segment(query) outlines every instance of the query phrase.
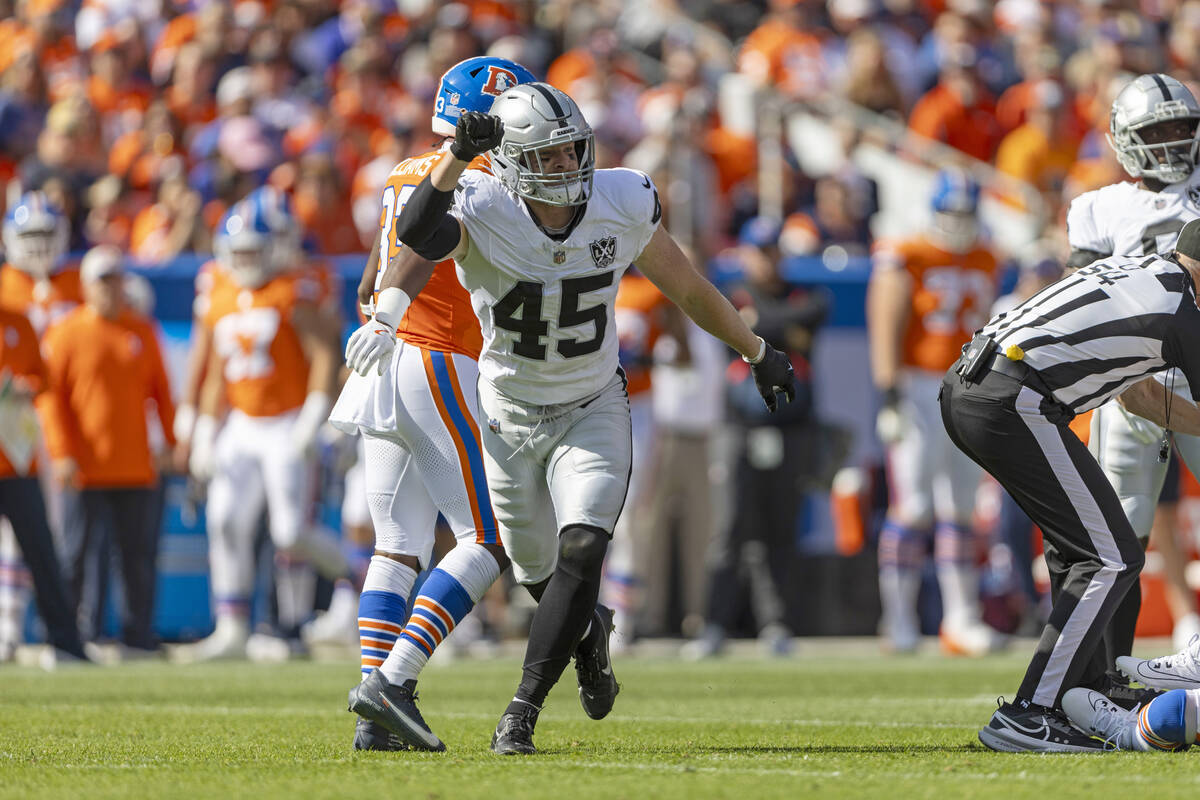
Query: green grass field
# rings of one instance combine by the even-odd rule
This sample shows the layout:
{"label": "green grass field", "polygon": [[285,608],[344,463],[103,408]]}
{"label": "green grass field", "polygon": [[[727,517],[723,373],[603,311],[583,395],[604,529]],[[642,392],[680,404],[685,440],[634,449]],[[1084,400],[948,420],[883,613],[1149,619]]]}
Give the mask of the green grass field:
{"label": "green grass field", "polygon": [[0,668],[0,797],[236,797],[523,798],[733,798],[804,797],[1110,797],[1118,794],[1150,798],[1194,795],[1200,787],[1200,761],[1188,754],[1020,755],[991,753],[978,744],[975,730],[989,718],[997,694],[1012,693],[1024,668],[1024,651],[973,662],[928,656],[886,658],[867,645],[855,649],[802,641],[797,656],[782,662],[736,657],[697,665],[662,659],[622,659],[615,664],[623,688],[612,716],[600,723],[586,719],[576,700],[572,670],[551,696],[537,731],[541,755],[525,759],[496,757],[487,750],[491,730],[517,682],[519,660],[462,661],[427,670],[420,686],[425,717],[449,747],[445,754],[354,753],[350,746],[354,718],[345,711],[345,692],[357,675],[353,664],[298,662],[278,667],[247,664],[184,666],[146,662],[107,668],[72,668],[49,674],[25,667]]}

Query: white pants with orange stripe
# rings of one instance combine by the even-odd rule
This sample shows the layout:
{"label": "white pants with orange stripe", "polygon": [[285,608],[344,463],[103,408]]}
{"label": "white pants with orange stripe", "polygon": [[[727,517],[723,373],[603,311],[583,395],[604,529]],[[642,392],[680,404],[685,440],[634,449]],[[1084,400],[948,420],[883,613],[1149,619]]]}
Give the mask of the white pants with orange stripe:
{"label": "white pants with orange stripe", "polygon": [[343,431],[360,430],[364,440],[366,494],[376,535],[376,550],[415,557],[427,568],[432,554],[435,522],[440,511],[458,540],[490,544],[501,544],[487,485],[479,433],[476,391],[477,363],[466,355],[426,350],[399,340],[383,375],[363,377],[352,373],[331,415],[330,422]]}

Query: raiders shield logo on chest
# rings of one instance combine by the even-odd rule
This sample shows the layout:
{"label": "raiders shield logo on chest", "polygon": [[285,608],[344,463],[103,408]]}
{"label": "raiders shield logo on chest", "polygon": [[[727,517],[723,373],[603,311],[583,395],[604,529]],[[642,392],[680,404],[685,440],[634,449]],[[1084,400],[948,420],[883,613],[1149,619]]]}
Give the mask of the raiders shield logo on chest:
{"label": "raiders shield logo on chest", "polygon": [[615,237],[609,236],[590,242],[590,248],[591,256],[597,268],[603,268],[612,264],[616,258],[616,241]]}

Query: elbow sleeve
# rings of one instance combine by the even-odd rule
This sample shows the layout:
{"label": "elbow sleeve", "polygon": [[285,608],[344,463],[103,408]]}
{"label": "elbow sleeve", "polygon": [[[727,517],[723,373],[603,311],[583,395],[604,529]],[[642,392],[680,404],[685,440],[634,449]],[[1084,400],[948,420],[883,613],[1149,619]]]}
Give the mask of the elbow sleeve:
{"label": "elbow sleeve", "polygon": [[396,239],[420,253],[421,247],[437,236],[444,228],[447,221],[453,224],[457,232],[457,222],[447,214],[453,199],[453,191],[442,192],[434,188],[430,177],[426,176],[414,191],[397,220],[395,233]]}

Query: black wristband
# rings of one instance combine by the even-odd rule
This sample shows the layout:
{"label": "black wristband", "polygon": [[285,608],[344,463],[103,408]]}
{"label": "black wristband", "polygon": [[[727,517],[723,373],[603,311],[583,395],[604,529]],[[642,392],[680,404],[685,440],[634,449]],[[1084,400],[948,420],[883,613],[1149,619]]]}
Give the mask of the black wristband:
{"label": "black wristband", "polygon": [[899,389],[894,386],[881,390],[881,403],[884,408],[893,408],[899,405],[900,399]]}
{"label": "black wristband", "polygon": [[449,150],[452,156],[458,160],[470,163],[478,154],[465,151],[465,150],[459,147],[459,143],[455,140],[450,143]]}

